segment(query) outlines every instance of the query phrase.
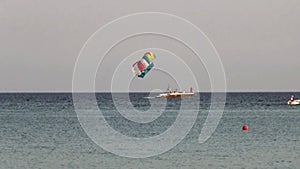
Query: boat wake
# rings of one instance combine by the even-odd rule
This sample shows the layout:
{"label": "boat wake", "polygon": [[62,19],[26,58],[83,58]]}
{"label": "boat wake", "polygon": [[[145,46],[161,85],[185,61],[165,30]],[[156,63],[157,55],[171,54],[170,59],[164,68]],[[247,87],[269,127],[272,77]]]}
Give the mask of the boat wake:
{"label": "boat wake", "polygon": [[143,97],[146,99],[155,99],[157,97]]}

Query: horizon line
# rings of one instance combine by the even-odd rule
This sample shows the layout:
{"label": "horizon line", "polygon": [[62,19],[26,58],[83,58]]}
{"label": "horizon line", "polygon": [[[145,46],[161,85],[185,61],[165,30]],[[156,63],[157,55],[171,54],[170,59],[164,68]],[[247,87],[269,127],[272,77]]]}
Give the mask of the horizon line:
{"label": "horizon line", "polygon": [[[51,93],[55,94],[64,93],[71,93],[69,94],[76,93],[151,93],[148,91],[113,91],[115,92],[109,91],[80,91],[76,92],[68,91],[0,91],[0,94],[14,94],[31,93],[33,94],[38,93],[36,94],[43,93],[47,93],[51,94]],[[246,91],[213,91],[215,92],[209,91],[195,91],[195,93],[300,93],[300,91],[279,91],[272,91],[268,90],[264,91],[260,90],[255,91],[255,90],[248,91],[244,90]],[[154,93],[161,93],[159,92],[151,92]]]}

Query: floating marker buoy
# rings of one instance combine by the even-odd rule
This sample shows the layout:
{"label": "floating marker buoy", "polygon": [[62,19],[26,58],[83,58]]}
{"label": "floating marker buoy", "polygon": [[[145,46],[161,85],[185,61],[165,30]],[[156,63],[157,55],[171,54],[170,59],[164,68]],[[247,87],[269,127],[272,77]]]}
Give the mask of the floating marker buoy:
{"label": "floating marker buoy", "polygon": [[244,125],[242,129],[244,130],[248,130],[249,129],[247,125]]}

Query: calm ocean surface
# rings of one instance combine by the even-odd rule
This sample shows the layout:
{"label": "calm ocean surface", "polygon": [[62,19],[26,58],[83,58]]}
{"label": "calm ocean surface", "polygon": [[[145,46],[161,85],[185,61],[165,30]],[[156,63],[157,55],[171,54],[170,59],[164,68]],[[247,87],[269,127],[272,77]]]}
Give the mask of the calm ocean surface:
{"label": "calm ocean surface", "polygon": [[[300,98],[300,93],[228,93],[224,113],[216,130],[210,138],[203,144],[198,144],[198,138],[203,124],[208,113],[210,102],[210,93],[200,93],[200,108],[196,122],[189,134],[175,147],[169,151],[160,155],[143,159],[134,159],[117,156],[104,150],[92,141],[82,129],[73,106],[72,94],[46,94],[17,93],[19,94],[0,94],[0,168],[6,169],[11,168],[85,168],[89,169],[98,168],[162,168],[166,169],[183,168],[299,168],[300,164],[300,106],[289,106],[285,104],[292,94],[297,98]],[[171,126],[175,120],[180,106],[177,100],[169,100],[163,114],[157,119],[149,124],[134,123],[121,116],[116,109],[110,93],[100,93],[96,95],[100,107],[108,123],[116,130],[123,134],[133,137],[148,137],[160,134]],[[130,101],[136,109],[142,111],[149,109],[151,99],[145,99],[148,93],[130,93]],[[116,102],[126,105],[125,93],[118,93]],[[242,125],[249,125],[249,131],[242,131]]]}

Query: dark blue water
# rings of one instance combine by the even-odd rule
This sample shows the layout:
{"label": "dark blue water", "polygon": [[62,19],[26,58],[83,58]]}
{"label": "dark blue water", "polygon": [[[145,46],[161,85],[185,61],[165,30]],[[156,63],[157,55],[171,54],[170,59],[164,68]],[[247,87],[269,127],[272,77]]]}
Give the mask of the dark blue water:
{"label": "dark blue water", "polygon": [[[298,168],[300,164],[300,106],[289,106],[285,104],[292,94],[297,98],[300,98],[300,93],[228,93],[224,113],[216,130],[210,138],[203,144],[198,144],[198,138],[209,110],[211,94],[207,93],[200,93],[200,107],[197,120],[188,135],[173,149],[157,156],[141,159],[133,159],[118,156],[102,149],[90,139],[80,125],[73,105],[72,94],[67,93],[51,94],[42,94],[20,93],[16,94],[0,94],[0,168],[134,168]],[[108,124],[118,132],[131,137],[149,137],[158,135],[168,129],[175,121],[180,109],[180,99],[166,100],[164,110],[160,117],[149,123],[141,123],[133,122],[123,117],[118,111],[115,102],[120,103],[125,111],[132,111],[125,106],[131,104],[134,108],[142,113],[147,113],[153,103],[163,104],[162,100],[144,98],[150,94],[144,93],[131,93],[128,101],[124,98],[129,94],[123,93],[116,94],[117,98],[114,103],[110,93],[101,93],[96,95],[99,108],[103,113]],[[243,125],[249,125],[249,131],[242,131]],[[195,109],[191,107],[183,111],[191,111]]]}

